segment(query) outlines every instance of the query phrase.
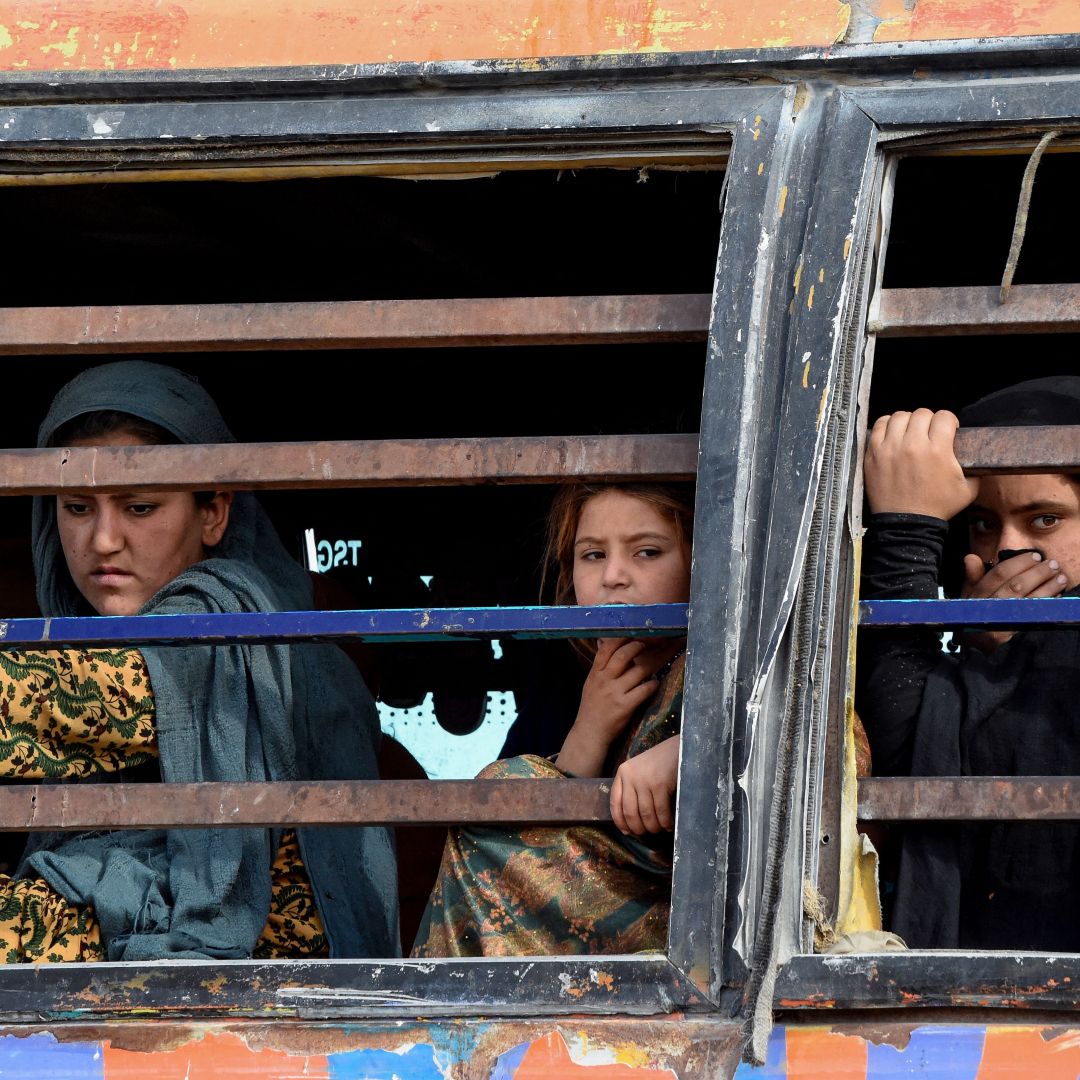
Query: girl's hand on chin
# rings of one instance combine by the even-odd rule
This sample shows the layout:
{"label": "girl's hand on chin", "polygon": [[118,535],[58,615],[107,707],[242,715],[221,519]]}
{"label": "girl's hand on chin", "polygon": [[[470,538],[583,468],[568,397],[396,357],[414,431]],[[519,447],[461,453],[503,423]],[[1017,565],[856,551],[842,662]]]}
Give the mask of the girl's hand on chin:
{"label": "girl's hand on chin", "polygon": [[601,770],[610,745],[625,728],[636,712],[656,691],[658,684],[655,674],[658,666],[654,650],[649,651],[644,640],[602,639],[585,683],[577,716],[558,756],[558,765],[565,771],[581,776],[598,776]]}
{"label": "girl's hand on chin", "polygon": [[675,736],[626,761],[620,766],[613,784],[610,801],[611,812],[615,825],[623,832],[638,836],[674,830],[674,794],[676,790],[680,738]]}

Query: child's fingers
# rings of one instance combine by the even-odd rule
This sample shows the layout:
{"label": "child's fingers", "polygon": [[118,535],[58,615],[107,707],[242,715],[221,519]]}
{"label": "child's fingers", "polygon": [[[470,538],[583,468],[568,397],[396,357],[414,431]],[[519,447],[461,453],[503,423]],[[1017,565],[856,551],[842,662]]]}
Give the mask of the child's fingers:
{"label": "child's fingers", "polygon": [[621,789],[620,806],[621,810],[619,827],[622,832],[640,836],[644,831],[640,814],[638,793],[636,787],[632,784],[624,782]]}
{"label": "child's fingers", "polygon": [[622,832],[627,832],[626,820],[623,814],[622,805],[624,783],[620,770],[613,781],[609,802],[610,810],[614,824]]}
{"label": "child's fingers", "polygon": [[647,701],[656,691],[660,681],[655,676],[647,674],[637,669],[631,668],[614,682],[614,688],[622,697],[626,705],[635,708]]}
{"label": "child's fingers", "polygon": [[645,647],[645,642],[640,639],[607,639],[617,642],[616,646],[607,658],[602,669],[608,675],[612,677],[618,677],[631,668],[635,659]]}
{"label": "child's fingers", "polygon": [[964,595],[975,588],[986,574],[985,566],[981,558],[973,554],[964,556],[964,572],[965,586]]}
{"label": "child's fingers", "polygon": [[659,827],[658,831],[673,831],[675,823],[674,806],[674,799],[671,793],[665,790],[658,790],[653,792],[653,800]]}
{"label": "child's fingers", "polygon": [[655,793],[648,787],[638,791],[638,814],[642,832],[635,835],[641,835],[645,833],[654,834],[663,830],[656,805]]}
{"label": "child's fingers", "polygon": [[947,410],[940,410],[933,413],[927,430],[928,437],[935,442],[948,442],[951,447],[954,440],[956,432],[959,426],[959,420],[955,414]]}

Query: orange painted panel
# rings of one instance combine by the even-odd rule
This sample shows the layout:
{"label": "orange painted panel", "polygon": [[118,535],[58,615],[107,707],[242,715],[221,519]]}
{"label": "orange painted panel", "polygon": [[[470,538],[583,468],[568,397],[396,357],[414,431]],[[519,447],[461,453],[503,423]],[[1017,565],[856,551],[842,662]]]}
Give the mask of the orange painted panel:
{"label": "orange painted panel", "polygon": [[882,0],[869,5],[881,22],[875,31],[874,40],[879,42],[980,37],[984,36],[997,37],[1080,33],[1080,2],[1076,0],[916,0],[909,12],[903,0]]}
{"label": "orange painted panel", "polygon": [[635,1059],[633,1064],[620,1060],[610,1063],[594,1063],[582,1064],[574,1061],[560,1032],[553,1032],[543,1037],[532,1041],[513,1073],[514,1080],[569,1080],[575,1076],[585,1080],[675,1080],[675,1075],[670,1069],[656,1069],[637,1063],[645,1059],[645,1054],[636,1047],[632,1053],[615,1055]]}
{"label": "orange painted panel", "polygon": [[434,61],[493,58],[514,59],[587,54],[713,50],[832,43],[847,28],[848,6],[838,0],[539,0],[122,0],[0,0],[0,70],[191,68]]}
{"label": "orange painted panel", "polygon": [[1052,1037],[1052,1031],[1035,1027],[1015,1027],[1002,1025],[987,1027],[977,1080],[1017,1080],[1028,1077],[1037,1077],[1041,1080],[1075,1080],[1080,1073],[1080,1032],[1072,1031]]}
{"label": "orange painted panel", "polygon": [[786,1032],[787,1080],[864,1080],[867,1074],[868,1050],[866,1039],[834,1032],[826,1028],[788,1026]]}
{"label": "orange painted panel", "polygon": [[329,1070],[326,1055],[292,1055],[272,1049],[252,1049],[237,1035],[225,1033],[216,1035],[209,1034],[186,1043],[174,1050],[156,1050],[150,1053],[113,1048],[107,1041],[104,1045],[104,1075],[111,1080],[146,1080],[149,1076],[157,1080],[211,1080],[223,1076],[264,1080],[328,1080]]}

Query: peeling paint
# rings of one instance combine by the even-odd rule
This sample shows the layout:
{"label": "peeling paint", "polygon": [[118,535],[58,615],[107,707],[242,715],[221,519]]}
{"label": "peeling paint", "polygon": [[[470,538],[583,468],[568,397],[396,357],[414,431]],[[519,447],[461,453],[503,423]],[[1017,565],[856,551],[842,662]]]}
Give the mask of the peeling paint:
{"label": "peeling paint", "polygon": [[789,188],[786,184],[781,188],[778,209],[778,216],[783,217],[785,210]]}
{"label": "peeling paint", "polygon": [[[407,18],[400,0],[376,0],[360,5],[343,0],[262,0],[257,4],[226,0],[124,0],[74,0],[65,6],[31,0],[19,5],[20,24],[10,26],[13,43],[0,68],[10,69],[22,63],[41,71],[54,66],[91,70],[116,68],[201,68],[448,61],[493,58],[535,64],[537,59],[560,56],[709,51],[832,44],[841,38],[848,24],[847,6],[834,0],[778,0],[769,6],[748,4],[743,0],[600,0],[581,6],[558,0],[443,0],[438,4],[413,4]],[[41,10],[54,17],[38,19]]]}

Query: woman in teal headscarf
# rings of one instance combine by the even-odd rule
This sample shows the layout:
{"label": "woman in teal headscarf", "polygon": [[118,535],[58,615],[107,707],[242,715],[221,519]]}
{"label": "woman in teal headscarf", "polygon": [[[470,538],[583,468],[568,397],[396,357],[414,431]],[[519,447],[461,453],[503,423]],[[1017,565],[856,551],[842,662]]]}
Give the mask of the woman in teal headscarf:
{"label": "woman in teal headscarf", "polygon": [[[0,949],[9,961],[274,956],[397,956],[396,871],[389,833],[377,828],[136,831],[34,836],[13,878],[0,878]],[[0,653],[0,775],[30,779],[142,779],[147,766],[167,782],[374,779],[379,731],[374,703],[356,669],[338,648],[326,645],[230,645]],[[34,499],[33,548],[39,602],[44,615],[230,612],[307,609],[313,605],[310,578],[285,550],[261,507],[251,493],[65,494]],[[159,442],[218,443],[234,441],[212,400],[196,381],[179,371],[139,360],[92,367],[59,392],[39,432],[38,445],[135,445]]]}

